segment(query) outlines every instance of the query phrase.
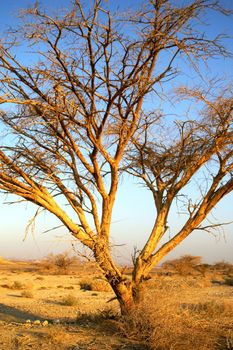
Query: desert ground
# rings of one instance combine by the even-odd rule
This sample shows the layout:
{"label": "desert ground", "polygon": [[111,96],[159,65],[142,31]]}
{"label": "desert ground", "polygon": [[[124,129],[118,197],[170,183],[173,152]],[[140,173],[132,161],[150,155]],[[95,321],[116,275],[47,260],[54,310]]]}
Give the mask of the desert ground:
{"label": "desert ground", "polygon": [[44,261],[38,262],[7,261],[1,258],[0,265],[0,350],[110,350],[159,349],[157,350],[195,349],[199,350],[206,349],[233,350],[233,289],[231,264],[227,264],[216,267],[205,267],[188,272],[176,271],[166,268],[157,269],[148,281],[145,291],[145,299],[132,316],[123,318],[119,316],[119,309],[113,293],[103,279],[100,272],[93,264],[80,263],[77,259],[67,267],[58,266],[53,262],[53,257]]}

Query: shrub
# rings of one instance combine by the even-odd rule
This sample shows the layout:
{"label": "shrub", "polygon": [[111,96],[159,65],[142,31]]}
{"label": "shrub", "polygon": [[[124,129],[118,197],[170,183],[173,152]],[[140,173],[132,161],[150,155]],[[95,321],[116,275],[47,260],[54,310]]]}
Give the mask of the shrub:
{"label": "shrub", "polygon": [[233,277],[228,277],[230,278],[226,278],[224,283],[229,286],[233,286]]}
{"label": "shrub", "polygon": [[201,257],[197,256],[186,255],[182,257],[177,259],[167,261],[164,263],[163,263],[162,267],[166,269],[170,269],[179,274],[183,276],[196,274],[198,271],[197,267],[200,265],[201,261]]}
{"label": "shrub", "polygon": [[196,304],[183,304],[182,307],[183,308],[193,313],[200,314],[202,318],[203,317],[207,317],[218,318],[224,315],[224,316],[231,315],[233,310],[233,306],[229,303],[223,302],[217,302],[213,300],[210,301],[200,302]]}
{"label": "shrub", "polygon": [[64,296],[62,300],[61,304],[65,306],[76,306],[78,304],[78,300],[77,297],[72,294],[67,294],[69,295]]}
{"label": "shrub", "polygon": [[8,283],[8,288],[14,290],[21,290],[25,288],[26,286],[23,282],[19,281],[14,281],[13,283],[9,284]]}
{"label": "shrub", "polygon": [[34,296],[32,292],[33,291],[28,290],[24,290],[23,292],[22,290],[21,296],[27,298],[33,298]]}
{"label": "shrub", "polygon": [[96,278],[92,280],[91,279],[83,280],[80,283],[80,288],[84,290],[100,292],[111,292],[112,290],[112,289],[108,282],[105,280],[101,278]]}
{"label": "shrub", "polygon": [[69,253],[63,253],[61,254],[56,255],[52,254],[49,254],[42,262],[42,268],[48,271],[54,271],[58,273],[67,274],[69,270],[69,269],[76,259],[75,257],[71,257],[67,254]]}
{"label": "shrub", "polygon": [[119,328],[124,336],[144,343],[146,348],[153,350],[166,350],[170,349],[179,350],[194,350],[198,349],[207,350],[214,350],[218,336],[218,330],[215,326],[213,320],[204,319],[202,314],[190,312],[189,309],[181,308],[176,296],[171,293],[159,293],[153,292],[153,295],[146,295],[145,300],[142,302],[128,315],[121,317],[118,323]]}
{"label": "shrub", "polygon": [[89,280],[81,280],[79,284],[81,289],[88,291],[89,291],[93,290],[91,288],[91,281]]}
{"label": "shrub", "polygon": [[221,273],[229,274],[233,273],[233,264],[223,261],[222,261],[215,263],[212,267],[212,268],[214,271],[223,272]]}
{"label": "shrub", "polygon": [[111,292],[112,290],[111,286],[109,284],[106,280],[102,279],[94,279],[91,283],[91,289],[92,291],[101,292]]}

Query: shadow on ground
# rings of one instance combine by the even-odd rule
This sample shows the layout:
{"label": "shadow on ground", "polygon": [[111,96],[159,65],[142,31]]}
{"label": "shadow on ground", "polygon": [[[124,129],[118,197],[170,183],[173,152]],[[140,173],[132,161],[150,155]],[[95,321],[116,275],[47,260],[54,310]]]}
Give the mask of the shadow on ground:
{"label": "shadow on ground", "polygon": [[33,314],[32,313],[23,311],[17,308],[0,303],[0,319],[1,321],[12,322],[17,322],[22,323],[29,319],[32,321],[37,320],[42,320],[42,318],[40,316]]}

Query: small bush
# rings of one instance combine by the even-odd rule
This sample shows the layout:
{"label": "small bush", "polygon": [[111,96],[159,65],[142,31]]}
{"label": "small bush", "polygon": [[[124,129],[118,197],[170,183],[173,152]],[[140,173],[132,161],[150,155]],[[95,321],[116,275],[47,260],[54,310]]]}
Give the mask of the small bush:
{"label": "small bush", "polygon": [[212,317],[216,318],[220,317],[224,315],[231,315],[233,310],[232,309],[232,305],[227,303],[222,302],[220,303],[213,300],[210,301],[202,302],[201,302],[197,304],[190,304],[182,305],[183,309],[187,309],[193,313],[196,313],[202,315],[202,317]]}
{"label": "small bush", "polygon": [[182,257],[177,259],[167,261],[163,263],[162,267],[169,270],[172,270],[177,273],[183,276],[197,274],[198,270],[198,266],[200,266],[201,261],[201,257],[197,256],[186,255]]}
{"label": "small bush", "polygon": [[32,292],[33,291],[28,290],[24,290],[23,292],[22,290],[21,296],[25,298],[33,298],[34,296]]}
{"label": "small bush", "polygon": [[229,286],[233,286],[233,277],[228,277],[230,278],[226,278],[224,282],[225,284]]}
{"label": "small bush", "polygon": [[91,289],[92,291],[101,292],[111,292],[112,290],[111,286],[109,284],[106,280],[100,279],[94,279],[91,284]]}
{"label": "small bush", "polygon": [[219,261],[221,262],[218,262],[213,265],[212,264],[212,269],[215,271],[221,272],[222,273],[229,274],[233,273],[233,264],[223,261]]}
{"label": "small bush", "polygon": [[148,349],[155,350],[166,350],[170,349],[179,350],[194,350],[199,349],[214,350],[218,336],[217,332],[220,331],[214,325],[213,319],[209,320],[204,318],[202,314],[192,312],[185,308],[181,308],[176,296],[171,293],[159,293],[153,292],[153,295],[146,295],[145,300],[141,303],[128,315],[121,317],[118,322],[119,328],[124,336],[131,339],[143,342]]}
{"label": "small bush", "polygon": [[26,288],[26,285],[20,281],[13,281],[15,282],[6,285],[7,288],[14,290],[22,290],[22,289]]}
{"label": "small bush", "polygon": [[232,330],[228,330],[228,332],[219,338],[218,345],[217,349],[220,350],[233,350],[233,334]]}
{"label": "small bush", "polygon": [[91,291],[92,290],[91,287],[91,281],[89,280],[82,280],[81,282],[80,280],[79,286],[80,284],[80,289],[87,291]]}
{"label": "small bush", "polygon": [[78,304],[78,300],[77,297],[72,294],[69,294],[65,296],[64,297],[62,300],[61,304],[65,306],[76,306]]}
{"label": "small bush", "polygon": [[41,264],[42,270],[46,270],[51,272],[55,272],[61,274],[66,274],[68,273],[71,266],[77,259],[75,257],[71,257],[67,254],[69,253],[61,253],[63,254],[53,255],[55,254],[50,254],[43,260]]}
{"label": "small bush", "polygon": [[97,279],[89,280],[91,279],[83,280],[80,283],[80,288],[84,290],[90,291],[101,292],[110,292],[112,291],[111,287],[107,281],[103,279],[95,278]]}

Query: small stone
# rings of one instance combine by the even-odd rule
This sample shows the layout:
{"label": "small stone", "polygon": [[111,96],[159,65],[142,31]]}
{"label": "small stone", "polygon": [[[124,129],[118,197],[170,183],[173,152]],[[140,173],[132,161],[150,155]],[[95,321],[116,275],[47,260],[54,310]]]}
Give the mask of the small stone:
{"label": "small stone", "polygon": [[42,322],[42,326],[46,326],[50,323],[46,320],[45,320]]}
{"label": "small stone", "polygon": [[30,319],[26,320],[25,324],[26,323],[27,324],[31,324],[31,320]]}
{"label": "small stone", "polygon": [[59,319],[55,319],[51,322],[54,324],[60,324],[60,320]]}
{"label": "small stone", "polygon": [[41,323],[41,321],[40,320],[36,320],[32,323],[35,325],[40,325]]}

